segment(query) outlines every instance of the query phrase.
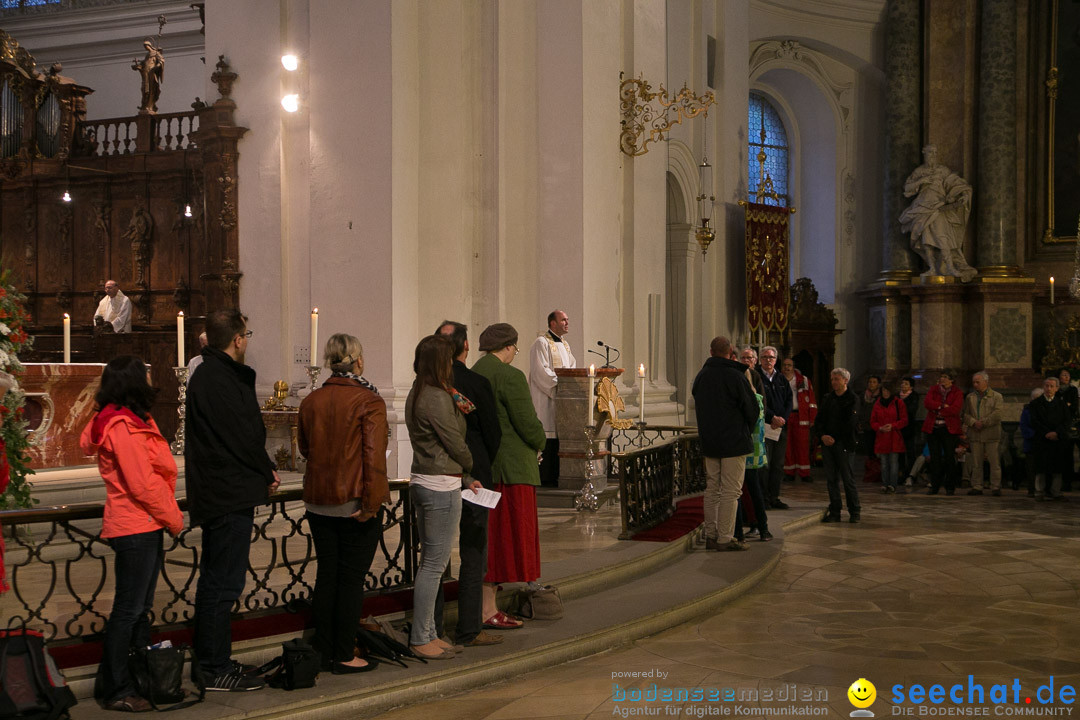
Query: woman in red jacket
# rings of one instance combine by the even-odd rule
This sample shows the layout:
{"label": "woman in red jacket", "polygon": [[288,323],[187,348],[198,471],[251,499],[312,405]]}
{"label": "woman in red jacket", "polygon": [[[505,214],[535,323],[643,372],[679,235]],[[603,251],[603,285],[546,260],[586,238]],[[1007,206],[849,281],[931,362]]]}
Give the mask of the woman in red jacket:
{"label": "woman in red jacket", "polygon": [[137,694],[127,667],[130,648],[151,645],[149,615],[163,559],[163,529],[176,536],[183,528],[183,517],[174,498],[177,469],[168,445],[149,412],[157,391],[149,385],[149,369],[138,356],[120,356],[106,364],[95,400],[99,411],[82,432],[80,443],[84,453],[98,456],[98,468],[106,486],[106,499],[101,537],[109,540],[115,555],[115,592],[112,610],[106,627],[102,661],[103,697],[106,709],[133,712],[150,711],[149,702]]}
{"label": "woman in red jacket", "polygon": [[874,452],[880,457],[882,465],[882,492],[895,494],[899,469],[899,462],[906,449],[901,430],[909,424],[905,403],[894,395],[892,384],[886,383],[882,385],[880,395],[872,409],[870,425],[875,434]]}
{"label": "woman in red jacket", "polygon": [[939,376],[939,383],[928,390],[924,400],[924,405],[928,412],[922,428],[928,443],[931,467],[931,487],[927,494],[933,495],[937,494],[941,486],[945,485],[947,495],[953,495],[955,491],[956,473],[956,445],[962,433],[961,414],[963,403],[963,394],[953,383],[953,373],[944,369]]}

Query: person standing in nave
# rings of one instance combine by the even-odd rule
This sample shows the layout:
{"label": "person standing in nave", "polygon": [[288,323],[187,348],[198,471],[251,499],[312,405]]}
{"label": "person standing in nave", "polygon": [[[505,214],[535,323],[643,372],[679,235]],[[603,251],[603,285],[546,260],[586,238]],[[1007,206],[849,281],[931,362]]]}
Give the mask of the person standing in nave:
{"label": "person standing in nave", "polygon": [[765,422],[770,425],[773,432],[779,431],[779,438],[770,440],[766,435],[765,443],[768,460],[768,467],[762,471],[763,483],[763,490],[768,506],[773,509],[789,509],[787,505],[780,498],[787,444],[789,440],[787,420],[792,413],[793,397],[789,381],[777,370],[778,352],[774,346],[766,346],[761,349],[759,373],[765,390]]}
{"label": "person standing in nave", "polygon": [[202,351],[207,345],[207,336],[204,330],[198,337],[199,347],[199,353],[190,359],[187,365],[187,379],[189,383],[194,371],[203,363]]}
{"label": "person standing in nave", "polygon": [[540,549],[535,486],[541,481],[536,457],[545,446],[545,431],[531,400],[527,379],[522,372],[510,364],[518,353],[518,332],[508,323],[496,323],[486,328],[479,337],[479,349],[486,354],[475,363],[472,370],[488,379],[494,394],[501,433],[500,445],[492,463],[492,479],[502,498],[489,515],[488,571],[484,579],[483,596],[484,628],[508,630],[522,627],[523,621],[497,608],[496,590],[499,583],[534,582],[540,577]]}
{"label": "person standing in nave", "polygon": [[864,482],[876,482],[880,480],[881,467],[880,462],[876,456],[874,450],[876,439],[876,434],[869,424],[873,408],[880,396],[881,378],[876,375],[869,375],[866,386],[856,410],[858,439],[862,450],[866,455],[864,463]]}
{"label": "person standing in nave", "polygon": [[[466,443],[473,457],[472,478],[481,482],[485,489],[494,489],[491,466],[500,444],[502,434],[491,384],[485,377],[469,369],[465,364],[469,351],[467,328],[464,324],[447,320],[441,324],[435,333],[448,337],[454,345],[453,376],[454,388],[472,402],[476,410],[465,415],[466,425]],[[487,569],[489,509],[473,502],[463,502],[459,530],[458,615],[454,639],[457,644],[468,646],[494,645],[503,642],[502,636],[483,630],[483,582]],[[441,585],[436,605],[435,616],[440,636],[442,632],[443,598]]]}
{"label": "person standing in nave", "polygon": [[991,490],[993,496],[1001,496],[1001,464],[999,454],[999,445],[1001,434],[1001,423],[1004,400],[1001,394],[989,387],[989,375],[983,370],[972,376],[973,391],[964,400],[963,421],[971,452],[971,488],[967,495],[982,495],[983,473],[983,462],[984,458],[989,462]]}
{"label": "person standing in nave", "polygon": [[956,447],[962,433],[961,415],[964,397],[960,389],[953,384],[953,371],[944,369],[939,375],[939,382],[928,390],[924,399],[924,406],[928,412],[923,424],[923,432],[926,436],[929,448],[931,469],[931,487],[927,494],[936,495],[944,484],[946,495],[954,495],[957,478]]}
{"label": "person standing in nave", "polygon": [[[747,378],[753,388],[755,394],[761,398],[761,408],[760,419],[763,427],[758,428],[757,423],[751,430],[751,438],[761,445],[762,457],[757,457],[757,445],[753,447],[747,459],[743,482],[753,510],[756,527],[752,528],[757,530],[762,540],[771,539],[772,535],[768,531],[767,513],[771,506],[766,495],[765,484],[767,480],[769,458],[765,450],[764,441],[764,427],[770,415],[762,377],[758,371],[758,353],[750,346],[744,346],[740,352],[739,359],[749,370]],[[748,516],[744,503],[739,506],[736,527],[736,539],[742,540],[741,534],[744,516]],[[757,437],[760,428],[762,437]]]}
{"label": "person standing in nave", "polygon": [[106,332],[125,333],[130,333],[132,328],[131,320],[132,306],[131,300],[120,290],[115,280],[106,280],[104,287],[106,294],[99,303],[94,316],[93,321],[96,328],[104,328],[108,325]]}
{"label": "person standing in nave", "polygon": [[710,342],[710,355],[696,377],[692,387],[706,471],[706,488],[704,499],[706,550],[740,551],[748,548],[734,537],[738,502],[745,473],[745,459],[753,450],[752,432],[759,417],[759,406],[747,374],[748,367],[737,360],[730,339],[719,335]]}
{"label": "person standing in nave", "polygon": [[1044,380],[1043,395],[1031,401],[1029,415],[1031,426],[1034,432],[1033,442],[1036,461],[1035,488],[1035,500],[1066,500],[1065,496],[1061,494],[1061,478],[1065,463],[1065,452],[1072,453],[1068,437],[1069,419],[1068,409],[1059,393],[1059,380],[1055,377],[1049,377]]}
{"label": "person standing in nave", "polygon": [[201,526],[202,549],[195,603],[194,647],[208,691],[236,692],[263,689],[265,682],[231,657],[231,611],[243,591],[248,569],[255,506],[265,504],[281,483],[265,448],[266,433],[256,392],[256,371],[244,363],[251,334],[239,309],[211,311],[206,320],[207,346],[203,351],[203,362],[187,387],[185,468],[191,526]]}
{"label": "person standing in nave", "polygon": [[906,407],[904,403],[894,395],[893,390],[889,383],[882,383],[879,396],[872,409],[870,423],[872,429],[876,434],[873,451],[878,455],[881,462],[882,491],[888,493],[896,493],[900,457],[904,455],[905,447],[903,442],[902,431],[909,423]]}
{"label": "person standing in nave", "polygon": [[903,377],[900,382],[900,388],[897,397],[904,402],[907,413],[908,423],[901,431],[905,447],[904,463],[900,473],[907,478],[905,485],[913,485],[912,472],[916,459],[921,455],[923,443],[919,435],[920,431],[917,416],[920,406],[918,392],[914,390],[914,379],[910,377]]}
{"label": "person standing in nave", "polygon": [[541,485],[549,487],[557,487],[560,470],[558,457],[559,443],[556,433],[555,397],[558,380],[555,368],[576,368],[576,360],[565,337],[569,330],[569,318],[563,310],[555,310],[548,315],[548,330],[534,341],[530,350],[529,390],[536,413],[542,423],[547,438],[540,465]]}
{"label": "person standing in nave", "polygon": [[814,431],[821,440],[830,503],[822,518],[823,523],[840,523],[842,506],[841,485],[845,493],[850,523],[858,523],[861,519],[861,507],[857,487],[854,480],[852,464],[856,443],[856,395],[848,387],[850,372],[844,368],[837,367],[830,372],[830,382],[833,391],[823,397],[814,426]]}
{"label": "person standing in nave", "polygon": [[813,482],[810,475],[811,457],[810,428],[817,416],[818,408],[813,388],[809,380],[796,369],[792,358],[785,358],[782,365],[782,372],[792,391],[792,412],[789,416],[786,425],[788,440],[784,468],[785,473],[792,481],[797,475],[805,482]]}
{"label": "person standing in nave", "polygon": [[386,468],[388,426],[385,403],[375,387],[363,377],[363,347],[356,336],[340,333],[332,335],[325,344],[324,361],[332,374],[321,387],[312,391],[302,400],[298,413],[297,440],[299,450],[307,461],[303,483],[305,516],[318,560],[312,604],[315,632],[312,644],[321,657],[322,667],[337,675],[371,671],[378,665],[371,659],[354,658],[354,638],[357,622],[362,615],[366,577],[383,534],[379,509],[390,497]]}

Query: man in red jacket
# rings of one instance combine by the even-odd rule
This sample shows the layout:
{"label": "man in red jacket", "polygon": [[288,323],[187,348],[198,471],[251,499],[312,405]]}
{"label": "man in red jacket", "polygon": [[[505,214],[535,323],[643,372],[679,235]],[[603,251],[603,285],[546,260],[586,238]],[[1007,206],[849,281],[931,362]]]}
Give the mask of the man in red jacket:
{"label": "man in red jacket", "polygon": [[808,379],[795,369],[793,358],[783,359],[782,372],[792,388],[793,398],[793,410],[787,421],[787,426],[789,434],[784,467],[784,471],[790,481],[797,475],[805,482],[810,482],[811,448],[810,427],[817,418],[817,405],[813,389]]}
{"label": "man in red jacket", "polygon": [[953,495],[955,491],[956,473],[956,460],[955,451],[957,443],[962,432],[961,417],[963,402],[963,393],[953,383],[953,373],[949,369],[940,372],[938,384],[929,389],[924,399],[924,405],[928,412],[923,425],[923,432],[927,436],[930,455],[931,471],[931,487],[927,494],[936,495],[944,483],[947,495]]}

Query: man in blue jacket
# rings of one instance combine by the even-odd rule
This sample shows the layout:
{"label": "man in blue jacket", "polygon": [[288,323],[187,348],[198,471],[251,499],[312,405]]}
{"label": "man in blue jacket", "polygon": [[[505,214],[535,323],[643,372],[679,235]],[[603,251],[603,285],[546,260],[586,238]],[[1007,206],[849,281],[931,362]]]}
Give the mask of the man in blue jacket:
{"label": "man in blue jacket", "polygon": [[758,419],[758,404],[749,380],[747,366],[735,360],[735,354],[729,338],[718,336],[711,341],[710,356],[695,379],[692,390],[695,401],[698,429],[706,467],[707,483],[704,499],[706,550],[747,550],[747,546],[733,538],[737,503],[741,493],[746,456],[753,451],[752,430]]}
{"label": "man in blue jacket", "polygon": [[187,390],[185,468],[191,526],[201,526],[202,549],[195,605],[194,647],[208,691],[248,691],[261,689],[266,683],[231,659],[231,612],[245,585],[255,506],[265,503],[281,482],[265,449],[266,433],[255,389],[256,371],[243,363],[251,331],[247,330],[245,317],[236,309],[214,311],[206,317],[207,346],[202,351],[203,362],[190,380]]}

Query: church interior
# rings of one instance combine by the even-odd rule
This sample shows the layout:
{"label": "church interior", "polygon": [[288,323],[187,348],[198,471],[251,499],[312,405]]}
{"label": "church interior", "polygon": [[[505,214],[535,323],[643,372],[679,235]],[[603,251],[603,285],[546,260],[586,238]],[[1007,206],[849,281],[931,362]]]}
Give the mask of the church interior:
{"label": "church interior", "polygon": [[[404,415],[417,342],[448,319],[466,324],[471,339],[496,322],[515,326],[523,350],[547,330],[550,311],[565,311],[577,369],[594,365],[615,383],[626,427],[606,429],[604,454],[643,451],[643,441],[685,443],[697,424],[692,385],[716,335],[791,359],[822,398],[834,367],[846,368],[858,394],[871,376],[928,390],[945,370],[967,394],[979,370],[1003,396],[1005,437],[1018,448],[1020,411],[1047,374],[1080,373],[1080,134],[1080,5],[1073,0],[204,0],[2,0],[0,24],[0,284],[24,297],[29,347],[19,352],[34,496],[43,508],[103,501],[99,476],[77,445],[104,362],[124,353],[145,358],[159,393],[152,412],[165,437],[183,454],[186,369],[210,311],[238,307],[252,332],[248,352],[274,458],[298,508],[304,461],[297,449],[296,406],[327,374],[318,353],[331,333],[350,333],[363,342],[365,374],[387,403],[390,478],[409,478],[412,452]],[[568,718],[619,714],[607,671],[672,665],[679,684],[827,687],[831,693],[808,714],[839,715],[852,709],[844,692],[860,676],[848,656],[896,682],[931,681],[987,662],[986,677],[1080,679],[1076,624],[1075,524],[1061,505],[1036,514],[1022,497],[962,511],[869,497],[866,550],[854,526],[842,528],[844,545],[818,535],[824,482],[784,485],[793,509],[778,514],[778,542],[747,565],[706,563],[691,539],[629,544],[625,495],[611,502],[620,478],[605,459],[601,509],[573,505],[595,478],[593,447],[567,431],[559,489],[540,505],[545,577],[558,578],[573,620],[461,674],[436,668],[415,683],[395,668],[382,694],[332,683],[319,698],[290,699],[289,713],[370,716],[421,701],[451,717],[532,717],[553,688],[596,675],[580,697],[604,697],[560,712]],[[31,516],[4,518],[9,558],[23,569],[24,599],[0,596],[4,614],[58,620],[60,638],[94,634],[97,610],[80,587],[59,605],[38,553],[20,554],[9,531]],[[970,601],[989,614],[994,600],[1031,601],[1007,622],[1061,639],[1039,661],[1020,658],[1003,621],[961,634],[946,608],[965,603],[972,586],[1012,588]],[[942,609],[931,622],[902,621],[903,607],[861,636],[855,596],[889,591]],[[276,584],[302,593],[282,540],[260,551],[250,612]],[[267,698],[206,705],[215,717],[272,715]],[[409,526],[398,517],[383,573],[405,572]],[[520,677],[542,697],[489,688],[473,704],[442,698]],[[260,661],[276,637],[254,613],[243,641]],[[87,692],[92,652],[68,649],[69,680]],[[674,478],[667,468],[664,519],[700,480]],[[776,640],[751,627],[772,607],[791,616]],[[940,654],[886,628],[906,626],[947,639]],[[93,515],[33,519],[93,535]],[[131,302],[126,329],[105,312],[116,289]],[[260,526],[300,528],[283,503]],[[173,549],[175,578],[195,567],[183,542]],[[53,555],[93,553],[92,542],[74,539]],[[700,658],[745,656],[753,672]],[[409,513],[403,479],[394,489],[397,513]],[[372,613],[405,614],[387,594]],[[1005,581],[1029,562],[1040,577]],[[590,404],[578,377],[574,413]],[[88,700],[72,716],[97,713]]]}

